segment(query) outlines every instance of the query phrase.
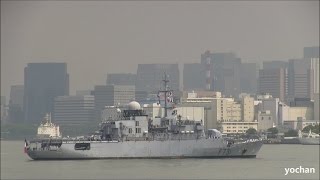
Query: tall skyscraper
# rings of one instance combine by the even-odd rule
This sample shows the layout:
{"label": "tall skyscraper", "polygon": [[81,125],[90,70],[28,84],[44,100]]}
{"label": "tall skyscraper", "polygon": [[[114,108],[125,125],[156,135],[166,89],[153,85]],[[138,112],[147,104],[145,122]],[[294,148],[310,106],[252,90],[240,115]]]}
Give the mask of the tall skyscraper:
{"label": "tall skyscraper", "polygon": [[54,105],[53,120],[57,125],[62,126],[82,125],[87,125],[94,122],[94,96],[90,95],[85,95],[81,96],[59,96],[55,98]]}
{"label": "tall skyscraper", "polygon": [[259,88],[259,94],[266,94],[266,93],[270,94],[274,97],[276,98],[280,98],[281,102],[285,100],[285,77],[285,73],[284,69],[280,68],[276,69],[263,69],[259,71],[259,80],[258,84]]}
{"label": "tall skyscraper", "polygon": [[101,121],[101,111],[107,106],[125,105],[129,103],[130,101],[135,100],[135,86],[131,86],[113,85],[98,85],[94,87],[94,89],[93,94],[95,98],[95,109],[96,119],[97,121]]}
{"label": "tall skyscraper", "polygon": [[288,68],[288,63],[289,65],[288,61],[276,60],[272,60],[274,61],[264,61],[263,64],[263,69],[277,69],[281,68],[286,69]]}
{"label": "tall skyscraper", "polygon": [[271,61],[264,61],[263,64],[263,69],[267,70],[268,69],[278,69],[282,68],[284,70],[285,76],[285,87],[284,98],[285,96],[284,100],[287,100],[288,96],[288,70],[289,62],[287,61],[278,60],[275,60]]}
{"label": "tall skyscraper", "polygon": [[168,84],[171,90],[175,91],[179,91],[180,82],[179,77],[179,69],[178,64],[139,64],[138,67],[137,71],[137,75],[136,90],[139,91],[146,91],[149,93],[157,93],[162,86],[161,84],[164,77],[165,72],[166,73],[168,77],[167,77],[170,82]]}
{"label": "tall skyscraper", "polygon": [[319,108],[320,108],[319,104],[320,98],[319,93],[316,93],[314,96],[314,120],[318,120],[319,121],[320,120],[319,117]]}
{"label": "tall skyscraper", "polygon": [[105,84],[112,85],[130,85],[134,86],[136,82],[137,75],[136,74],[126,73],[115,73],[113,74],[107,74],[107,83]]}
{"label": "tall skyscraper", "polygon": [[189,64],[184,64],[183,71],[183,89],[186,90],[204,90],[205,88],[205,68],[202,64],[198,63],[193,63]]}
{"label": "tall skyscraper", "polygon": [[92,90],[76,90],[76,96],[81,96],[88,95],[92,95]]}
{"label": "tall skyscraper", "polygon": [[5,96],[1,96],[1,101],[0,105],[1,109],[1,120],[0,118],[2,124],[3,123],[5,122],[7,117],[6,106],[6,97]]}
{"label": "tall skyscraper", "polygon": [[[304,50],[304,58],[310,59],[311,63],[311,69],[313,84],[313,88],[312,93],[314,94],[318,94],[319,92],[319,83],[320,79],[319,69],[320,68],[319,65],[319,46],[314,46],[312,47],[305,47]],[[313,96],[312,94],[311,96]]]}
{"label": "tall skyscraper", "polygon": [[13,85],[15,86],[11,86],[10,97],[9,103],[8,118],[11,123],[19,123],[23,122],[23,109],[24,91],[24,85]]}
{"label": "tall skyscraper", "polygon": [[314,70],[312,66],[311,59],[309,58],[305,58],[307,59],[290,59],[289,61],[288,74],[288,100],[293,102],[294,98],[308,98],[313,99],[314,83]]}
{"label": "tall skyscraper", "polygon": [[320,79],[319,68],[320,68],[319,57],[317,58],[311,58],[311,69],[313,84],[313,88],[312,93],[315,94],[319,93],[319,85],[320,81],[319,77]]}
{"label": "tall skyscraper", "polygon": [[242,63],[240,69],[240,82],[241,92],[243,93],[256,94],[257,92],[257,83],[258,79],[257,70],[257,64],[255,63]]}
{"label": "tall skyscraper", "polygon": [[232,96],[237,97],[241,93],[240,80],[241,59],[236,57],[235,53],[211,53],[207,51],[203,54],[201,54],[201,64],[206,67],[210,67],[210,71],[206,70],[207,83],[210,83],[210,90],[218,91],[227,96]]}
{"label": "tall skyscraper", "polygon": [[27,123],[40,123],[45,114],[53,111],[54,102],[54,98],[58,96],[69,95],[69,76],[67,72],[67,63],[29,63],[27,67],[24,70],[24,121]]}
{"label": "tall skyscraper", "polygon": [[304,47],[304,58],[319,58],[319,46],[314,46],[312,47]]}

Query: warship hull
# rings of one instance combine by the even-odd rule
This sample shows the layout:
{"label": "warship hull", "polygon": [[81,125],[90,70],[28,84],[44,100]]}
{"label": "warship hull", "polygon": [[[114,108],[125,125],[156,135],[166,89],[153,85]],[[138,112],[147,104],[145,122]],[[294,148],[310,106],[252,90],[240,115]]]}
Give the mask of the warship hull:
{"label": "warship hull", "polygon": [[318,138],[299,138],[300,143],[304,145],[320,145],[320,139]]}
{"label": "warship hull", "polygon": [[[40,147],[40,144],[34,143],[26,151],[30,158],[37,160],[47,160],[80,159],[117,159],[124,158],[122,159],[135,158],[150,158],[148,159],[157,158],[229,158],[238,157],[242,158],[255,157],[264,142],[260,141],[253,141],[241,143],[228,144],[222,139],[199,139],[197,140],[188,140],[146,141],[125,141],[121,142],[103,141],[85,141],[77,142],[79,141],[64,142],[58,147],[54,148],[46,147],[47,148]],[[78,150],[75,148],[77,143],[89,144],[89,148],[82,150]]]}

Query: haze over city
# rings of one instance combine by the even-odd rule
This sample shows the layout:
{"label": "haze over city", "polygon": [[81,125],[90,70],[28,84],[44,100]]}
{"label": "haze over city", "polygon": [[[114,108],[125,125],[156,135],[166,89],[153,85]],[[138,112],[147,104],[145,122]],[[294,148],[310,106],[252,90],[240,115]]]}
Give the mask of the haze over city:
{"label": "haze over city", "polygon": [[1,143],[1,179],[198,179],[319,179],[319,139],[320,135],[319,110],[320,59],[319,52],[319,0],[238,1],[204,0],[171,1],[119,0],[81,0],[75,1],[53,0],[42,1],[36,0],[1,0],[1,101],[0,105]]}
{"label": "haze over city", "polygon": [[23,84],[24,68],[30,62],[67,62],[70,78],[70,94],[74,94],[76,90],[89,89],[98,84],[105,84],[107,73],[136,72],[138,63],[199,63],[201,54],[208,50],[212,52],[233,52],[245,62],[260,62],[268,60],[284,60],[303,57],[303,47],[312,46],[319,46],[319,1],[314,1],[248,2],[222,2],[218,1],[210,2],[149,2],[79,1],[48,1],[44,2],[36,1],[1,1],[1,94],[9,97],[10,85]]}

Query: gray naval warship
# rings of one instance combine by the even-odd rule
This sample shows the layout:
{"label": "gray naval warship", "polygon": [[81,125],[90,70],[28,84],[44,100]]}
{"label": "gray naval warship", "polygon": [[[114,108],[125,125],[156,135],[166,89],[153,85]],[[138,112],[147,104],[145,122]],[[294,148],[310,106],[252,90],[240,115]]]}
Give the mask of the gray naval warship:
{"label": "gray naval warship", "polygon": [[[101,123],[99,133],[94,135],[83,138],[57,138],[37,139],[26,141],[25,148],[27,155],[34,160],[48,160],[79,159],[136,158],[230,158],[237,157],[244,158],[255,157],[262,146],[263,142],[257,139],[237,142],[223,137],[219,131],[215,129],[209,129],[205,134],[203,121],[182,119],[181,116],[176,114],[173,108],[168,116],[167,98],[164,99],[164,117],[152,119],[148,118],[148,116],[138,103],[134,101],[128,104],[128,108],[123,110],[117,109],[117,115]],[[165,98],[169,94],[171,95],[172,91],[168,90],[167,83],[168,81],[167,78],[163,79],[165,86],[164,90],[159,92],[164,94]]]}

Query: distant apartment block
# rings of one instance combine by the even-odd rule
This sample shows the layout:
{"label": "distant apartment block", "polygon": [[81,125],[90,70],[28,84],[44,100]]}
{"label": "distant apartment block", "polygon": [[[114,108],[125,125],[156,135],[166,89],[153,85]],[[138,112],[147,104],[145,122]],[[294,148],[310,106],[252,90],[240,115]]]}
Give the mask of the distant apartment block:
{"label": "distant apartment block", "polygon": [[202,64],[198,63],[193,63],[189,64],[184,64],[183,71],[183,89],[186,90],[204,90],[205,88],[205,68]]}
{"label": "distant apartment block", "polygon": [[258,122],[222,122],[221,125],[221,132],[224,134],[241,134],[246,133],[247,130],[251,128],[258,130]]}
{"label": "distant apartment block", "polygon": [[212,53],[207,51],[201,55],[201,64],[205,67],[206,81],[206,90],[210,90],[222,92],[226,96],[230,96],[237,97],[241,92],[240,79],[241,63],[241,59],[236,57],[235,53]]}
{"label": "distant apartment block", "polygon": [[170,82],[168,84],[170,89],[174,91],[179,91],[180,82],[179,75],[179,69],[178,64],[139,64],[138,66],[137,73],[136,90],[139,91],[146,91],[149,93],[155,93],[159,91],[160,87],[163,87],[162,82],[164,78],[164,74],[166,73],[168,77],[167,77]]}
{"label": "distant apartment block", "polygon": [[214,109],[213,110],[218,122],[222,121],[242,121],[242,111],[241,104],[233,100],[235,99],[231,98],[220,98],[218,99],[214,99],[213,102],[212,100]]}
{"label": "distant apartment block", "polygon": [[259,70],[259,80],[258,84],[259,88],[259,94],[266,94],[266,93],[270,94],[275,98],[280,98],[281,102],[285,100],[286,82],[286,74],[284,69],[280,68],[277,69],[265,69]]}
{"label": "distant apartment block", "polygon": [[106,84],[111,85],[129,85],[134,86],[136,82],[137,76],[136,74],[126,73],[109,73],[111,74],[107,74],[107,79]]}
{"label": "distant apartment block", "polygon": [[69,95],[69,76],[67,72],[67,63],[29,63],[25,69],[24,74],[24,121],[28,123],[40,123],[46,113],[53,112],[54,100],[55,97],[60,96]]}
{"label": "distant apartment block", "polygon": [[115,106],[128,104],[131,101],[135,99],[135,86],[131,86],[113,85],[98,85],[94,87],[94,89],[93,94],[95,98],[95,110],[96,120],[100,121],[101,119],[101,112],[105,107],[106,106]]}
{"label": "distant apartment block", "polygon": [[249,96],[244,96],[241,101],[242,115],[242,120],[246,122],[250,122],[254,121],[254,98]]}
{"label": "distant apartment block", "polygon": [[82,96],[59,96],[55,98],[54,102],[54,106],[53,119],[54,123],[60,126],[66,126],[83,125],[87,125],[94,122],[94,96],[89,95],[86,95]]}
{"label": "distant apartment block", "polygon": [[24,91],[24,85],[13,85],[12,87],[11,85],[10,96],[9,104],[8,117],[8,121],[12,123],[19,123],[23,122],[23,109]]}

